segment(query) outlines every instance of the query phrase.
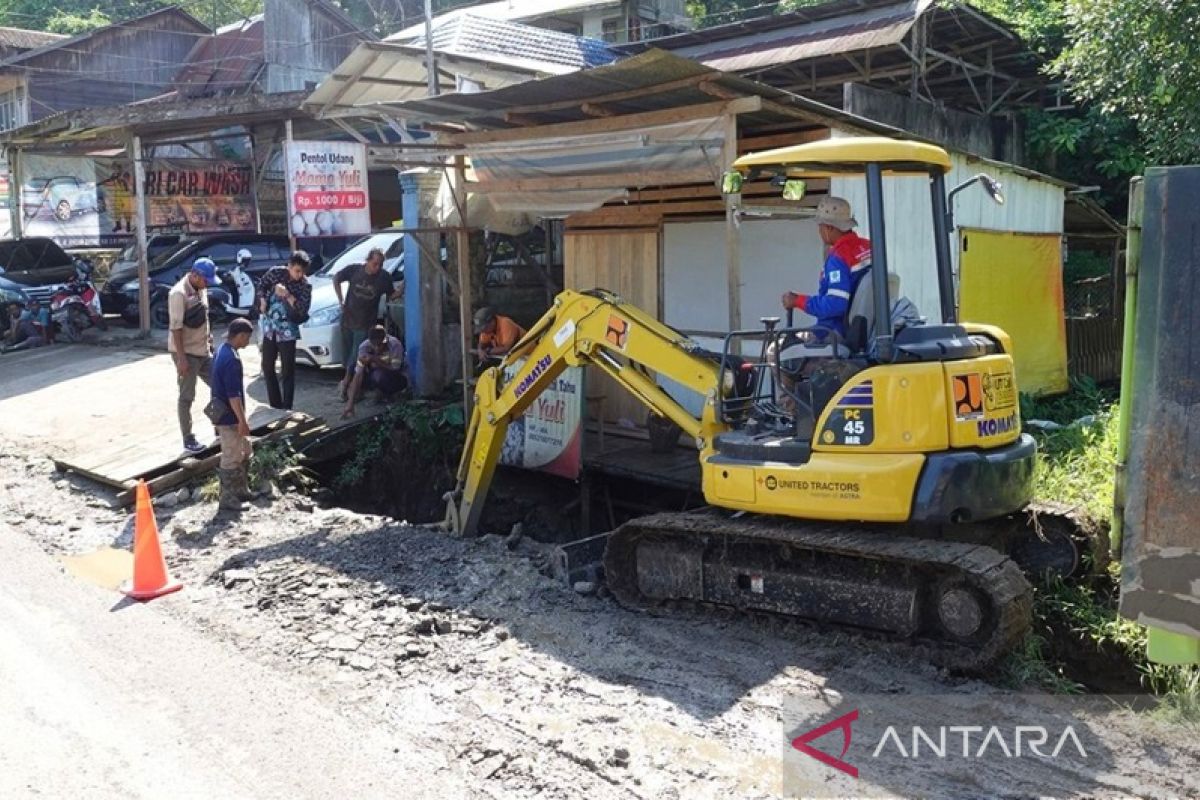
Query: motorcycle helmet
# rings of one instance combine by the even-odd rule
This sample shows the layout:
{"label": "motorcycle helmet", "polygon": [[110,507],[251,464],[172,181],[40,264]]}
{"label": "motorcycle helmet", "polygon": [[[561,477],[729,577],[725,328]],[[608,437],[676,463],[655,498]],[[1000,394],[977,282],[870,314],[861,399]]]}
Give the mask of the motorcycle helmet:
{"label": "motorcycle helmet", "polygon": [[236,260],[238,265],[244,267],[251,261],[253,260],[253,255],[248,249],[242,248],[237,252]]}
{"label": "motorcycle helmet", "polygon": [[94,270],[93,264],[89,260],[76,258],[74,261],[74,268],[76,277],[80,280],[88,280],[92,274]]}

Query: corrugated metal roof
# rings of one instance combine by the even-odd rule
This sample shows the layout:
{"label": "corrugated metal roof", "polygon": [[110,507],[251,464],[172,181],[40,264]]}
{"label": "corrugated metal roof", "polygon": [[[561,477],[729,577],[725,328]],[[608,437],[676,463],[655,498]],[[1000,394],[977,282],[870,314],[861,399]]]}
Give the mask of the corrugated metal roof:
{"label": "corrugated metal roof", "polygon": [[188,61],[175,78],[175,88],[183,96],[196,97],[223,93],[227,94],[252,90],[264,66],[264,22],[261,14],[239,23],[221,28],[216,35],[199,40],[189,56]]}
{"label": "corrugated metal roof", "polygon": [[825,55],[857,51],[900,43],[916,21],[932,4],[932,0],[908,0],[903,2],[865,10],[842,16],[801,23],[767,33],[755,32],[736,37],[681,47],[674,51],[721,70],[743,71]]}
{"label": "corrugated metal roof", "polygon": [[[787,112],[766,112],[756,115],[763,124],[802,117],[818,124],[835,124],[862,132],[894,134],[897,130],[812,100],[719,71],[666,51],[652,50],[609,65],[526,82],[485,92],[443,94],[433,97],[417,97],[390,104],[389,111],[414,121],[465,122],[477,129],[501,129],[515,126],[505,115],[516,109],[528,124],[548,124],[594,118],[583,111],[582,104],[595,101],[614,116],[712,102],[719,98],[698,88],[702,82],[710,82],[720,89],[738,95],[758,95],[787,107]],[[661,85],[670,85],[666,90],[640,92]]]}
{"label": "corrugated metal roof", "polygon": [[[611,63],[617,54],[602,41],[473,14],[469,11],[461,14],[444,16],[435,21],[433,28],[433,45],[436,51],[461,55],[486,57],[497,62],[529,67],[539,72],[554,73]],[[406,41],[394,37],[389,39],[423,47],[426,39],[423,33]]]}
{"label": "corrugated metal roof", "polygon": [[[361,43],[316,89],[304,102],[305,108],[326,117],[342,116],[366,113],[377,107],[427,95],[427,73],[424,48],[388,42]],[[453,79],[447,77],[446,73],[461,76],[484,88],[492,89],[526,81],[535,76],[537,71],[526,66],[519,67],[498,61],[489,56],[469,56],[443,53],[438,56],[439,90],[453,93],[457,88]]]}
{"label": "corrugated metal roof", "polygon": [[67,38],[65,35],[17,28],[0,26],[0,46],[28,50],[44,46]]}
{"label": "corrugated metal roof", "polygon": [[[819,102],[733,74],[722,72],[669,52],[650,50],[615,63],[586,70],[519,83],[490,91],[423,96],[389,103],[387,111],[412,123],[467,123],[473,130],[501,130],[519,126],[509,115],[517,114],[523,127],[594,119],[583,110],[584,104],[597,104],[615,116],[709,103],[721,96],[759,96],[765,101],[761,111],[738,116],[745,130],[785,123],[823,125],[860,135],[881,135],[910,140],[929,141],[903,130],[858,116]],[[1066,187],[1074,184],[1012,164],[971,156],[971,162],[1001,166],[1020,175]],[[640,91],[662,86],[663,90]]]}

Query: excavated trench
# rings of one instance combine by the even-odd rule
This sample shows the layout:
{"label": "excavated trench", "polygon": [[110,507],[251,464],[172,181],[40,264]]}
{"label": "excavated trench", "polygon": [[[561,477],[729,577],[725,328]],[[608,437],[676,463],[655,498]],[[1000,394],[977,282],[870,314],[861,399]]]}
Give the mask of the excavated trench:
{"label": "excavated trench", "polygon": [[[434,436],[418,434],[401,423],[374,436],[387,436],[375,455],[367,460],[356,457],[356,447],[341,443],[333,458],[324,458],[311,465],[321,483],[325,502],[360,512],[387,516],[416,524],[441,522],[445,516],[445,494],[453,488],[462,439],[462,429],[452,427]],[[536,473],[502,469],[498,472],[488,496],[480,532],[507,535],[519,522],[524,534],[542,542],[561,543],[583,538],[580,485],[576,482]],[[1042,656],[1065,678],[1095,693],[1134,693],[1144,691],[1141,672],[1129,653],[1114,642],[1099,642],[1078,630],[1067,616],[1048,606],[1034,621],[1034,632],[1044,643]],[[676,511],[695,506],[697,498],[675,492],[652,490],[634,482],[615,480],[593,487],[590,511],[592,532],[606,531],[636,516],[659,511]],[[1105,575],[1088,578],[1099,607],[1115,606],[1115,586]]]}

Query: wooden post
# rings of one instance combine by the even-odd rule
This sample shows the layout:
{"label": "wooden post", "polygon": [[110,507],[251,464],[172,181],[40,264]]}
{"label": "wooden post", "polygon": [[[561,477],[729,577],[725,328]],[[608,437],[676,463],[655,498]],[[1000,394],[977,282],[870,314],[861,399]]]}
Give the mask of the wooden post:
{"label": "wooden post", "polygon": [[260,172],[265,170],[265,161],[262,170],[260,170],[258,163],[258,149],[256,145],[255,129],[251,126],[248,130],[248,137],[251,159],[250,163],[251,167],[251,184],[255,190],[254,198],[255,206],[255,230],[257,234],[262,234],[261,213],[258,189],[259,185],[259,181],[258,177]]}
{"label": "wooden post", "polygon": [[[741,194],[724,195],[726,224],[725,229],[725,241],[728,301],[728,322],[730,331],[740,330],[742,323],[741,314],[740,232],[737,215],[741,199]],[[724,117],[725,137],[722,153],[723,160],[722,169],[729,169],[737,156],[737,117],[733,114],[729,114]]]}
{"label": "wooden post", "polygon": [[435,96],[439,93],[438,89],[439,83],[433,46],[432,17],[433,19],[431,0],[425,0],[424,7],[426,61],[428,92],[429,96]]}
{"label": "wooden post", "polygon": [[13,238],[21,238],[23,234],[24,216],[22,165],[22,153],[20,148],[13,148],[10,152],[10,188],[11,228]]}
{"label": "wooden post", "polygon": [[147,228],[147,215],[145,191],[145,167],[142,157],[142,149],[140,136],[134,135],[131,142],[132,157],[134,165],[134,193],[139,291],[138,299],[139,317],[139,328],[142,336],[148,336],[150,332],[150,285],[148,267]]}
{"label": "wooden post", "polygon": [[285,213],[287,217],[289,244],[289,249],[292,253],[297,249],[296,238],[292,222],[292,214],[295,210],[291,208],[292,196],[291,181],[287,173],[289,168],[288,159],[288,146],[293,140],[293,124],[290,117],[285,122],[284,164],[285,176],[285,184],[287,195],[285,199]]}
{"label": "wooden post", "polygon": [[465,155],[456,155],[454,166],[455,170],[454,189],[459,215],[459,224],[455,231],[457,270],[459,289],[459,313],[461,329],[461,339],[463,394],[464,409],[468,419],[471,412],[472,402],[472,389],[470,385],[472,374],[471,347],[473,331],[472,322],[472,299],[470,244],[467,213],[468,204],[466,180]]}

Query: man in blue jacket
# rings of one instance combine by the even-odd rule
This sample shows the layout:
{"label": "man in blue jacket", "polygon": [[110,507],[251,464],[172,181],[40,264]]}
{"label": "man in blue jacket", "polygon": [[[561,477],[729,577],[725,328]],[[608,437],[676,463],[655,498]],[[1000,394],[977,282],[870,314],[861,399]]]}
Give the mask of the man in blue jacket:
{"label": "man in blue jacket", "polygon": [[212,363],[210,384],[214,408],[224,411],[213,423],[219,438],[221,450],[218,472],[220,484],[219,509],[223,511],[242,511],[242,502],[254,498],[248,487],[249,460],[251,455],[250,430],[246,413],[242,365],[238,351],[248,346],[253,334],[253,326],[247,319],[236,318],[229,325],[225,341],[219,348]]}
{"label": "man in blue jacket", "polygon": [[843,198],[828,196],[818,202],[816,217],[820,238],[829,249],[821,273],[817,294],[807,295],[788,291],[782,295],[782,304],[785,309],[795,308],[817,318],[816,324],[844,338],[846,334],[847,315],[855,290],[871,269],[871,242],[853,232],[858,223],[852,215],[850,204]]}

